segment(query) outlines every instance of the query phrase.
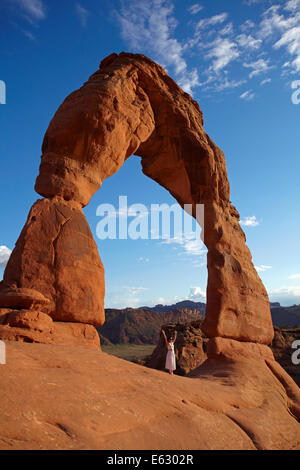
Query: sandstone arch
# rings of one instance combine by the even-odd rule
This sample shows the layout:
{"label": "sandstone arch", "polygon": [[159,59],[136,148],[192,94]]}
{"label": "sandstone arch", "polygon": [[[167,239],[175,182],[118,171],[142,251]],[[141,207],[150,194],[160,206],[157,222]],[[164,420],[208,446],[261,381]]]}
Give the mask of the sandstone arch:
{"label": "sandstone arch", "polygon": [[[198,104],[173,81],[160,66],[144,56],[126,53],[111,55],[102,61],[99,68],[80,89],[70,94],[58,109],[49,126],[44,138],[40,169],[34,189],[44,198],[34,204],[6,268],[1,288],[0,307],[12,307],[25,308],[30,303],[56,321],[100,325],[104,322],[104,270],[93,238],[82,211],[104,180],[116,172],[130,155],[135,154],[141,157],[143,172],[168,190],[180,204],[205,204],[205,222],[204,241],[208,249],[207,310],[204,331],[209,336],[263,344],[269,344],[274,336],[267,293],[253,265],[250,251],[245,243],[245,236],[239,224],[239,214],[230,201],[230,191],[224,155],[204,131],[202,113]],[[46,298],[42,306],[37,298],[41,293]],[[222,342],[212,344],[218,348]]]}

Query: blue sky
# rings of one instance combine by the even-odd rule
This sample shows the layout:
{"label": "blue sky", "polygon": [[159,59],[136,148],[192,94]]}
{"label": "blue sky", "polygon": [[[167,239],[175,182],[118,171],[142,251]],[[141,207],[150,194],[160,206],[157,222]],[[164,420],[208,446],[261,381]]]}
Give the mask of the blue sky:
{"label": "blue sky", "polygon": [[[101,59],[113,52],[129,51],[143,53],[164,66],[172,77],[198,101],[204,114],[205,130],[225,153],[231,189],[231,200],[240,212],[242,223],[255,264],[272,300],[288,305],[300,302],[299,182],[300,166],[299,134],[300,106],[292,103],[292,82],[300,79],[300,0],[212,0],[192,1],[140,0],[124,1],[112,0],[66,1],[50,0],[2,0],[0,6],[0,78],[6,85],[6,104],[0,104],[1,199],[0,274],[25,222],[32,203],[39,197],[33,189],[38,169],[43,136],[54,113],[67,94],[80,87],[97,68]],[[188,298],[204,302],[207,277],[205,251],[191,241],[131,240],[99,240],[96,236],[97,223],[96,208],[102,203],[118,204],[118,195],[127,195],[129,204],[175,203],[174,199],[162,188],[141,173],[139,158],[132,156],[119,172],[105,182],[84,210],[96,240],[106,271],[106,307],[121,307],[169,303]]]}

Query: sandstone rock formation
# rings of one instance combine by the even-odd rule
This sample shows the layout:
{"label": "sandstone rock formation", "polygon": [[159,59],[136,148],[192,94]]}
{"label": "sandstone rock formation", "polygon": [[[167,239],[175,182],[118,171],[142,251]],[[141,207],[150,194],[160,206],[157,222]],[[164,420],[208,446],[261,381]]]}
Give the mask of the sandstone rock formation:
{"label": "sandstone rock formation", "polygon": [[[54,320],[86,323],[98,325],[104,322],[104,271],[93,236],[80,206],[65,202],[58,198],[38,200],[32,207],[25,225],[8,262],[4,275],[4,284],[20,286],[23,293],[28,289],[35,289],[48,299],[41,310],[50,315]],[[0,293],[0,305],[5,303],[5,288]],[[18,307],[11,301],[9,306]],[[26,308],[24,304],[20,307]]]}
{"label": "sandstone rock formation", "polygon": [[[208,353],[211,358],[217,358],[220,351],[222,356],[235,359],[239,354],[246,358],[255,355],[263,360],[266,356],[271,360],[275,359],[290,376],[299,387],[300,385],[300,366],[292,363],[292,354],[296,351],[291,347],[295,340],[300,340],[300,328],[282,328],[274,327],[275,336],[269,348],[255,343],[242,343],[234,341],[232,342],[226,340],[226,344],[221,344],[222,340],[221,338],[210,340],[201,331],[203,320],[183,323],[169,323],[162,326],[169,337],[177,330],[177,338],[175,346],[177,368],[175,374],[186,376],[193,373],[193,371],[206,361]],[[160,370],[165,370],[166,346],[161,334],[152,355],[138,362],[148,367]]]}
{"label": "sandstone rock formation", "polygon": [[[191,204],[196,218],[196,204],[204,204],[204,241],[208,249],[207,265],[208,269],[207,302],[206,316],[203,328],[207,336],[269,344],[274,336],[267,293],[253,265],[250,252],[245,243],[245,236],[239,224],[239,214],[230,201],[230,192],[224,155],[204,131],[202,113],[198,104],[173,81],[160,66],[144,56],[127,53],[111,55],[102,61],[99,68],[80,89],[70,94],[56,112],[46,132],[42,147],[42,159],[35,187],[36,191],[46,199],[39,201],[32,207],[27,221],[9,261],[4,276],[4,286],[37,290],[51,302],[41,310],[57,321],[81,322],[99,326],[104,322],[103,311],[104,279],[101,261],[81,209],[101,186],[103,180],[114,174],[133,153],[140,156],[144,173],[168,190],[181,205]],[[10,302],[1,300],[2,307],[18,307]]]}
{"label": "sandstone rock formation", "polygon": [[92,325],[80,323],[54,321],[50,316],[42,312],[26,310],[20,310],[0,309],[0,338],[4,341],[16,341],[55,344],[84,346],[95,349],[100,349],[100,343],[99,336],[96,330]]}
{"label": "sandstone rock formation", "polygon": [[13,284],[9,287],[5,286],[4,282],[2,280],[0,283],[0,308],[3,307],[10,308],[8,307],[22,308],[29,309],[42,308],[48,305],[51,302],[39,292],[33,289],[23,288],[18,288]]}
{"label": "sandstone rock formation", "polygon": [[[253,265],[250,252],[245,243],[245,236],[239,224],[239,214],[231,202],[224,155],[204,131],[202,114],[198,104],[178,87],[162,68],[144,56],[122,53],[109,56],[82,87],[67,97],[54,116],[44,138],[41,163],[35,189],[44,198],[34,204],[8,263],[0,287],[0,337],[6,342],[8,363],[1,366],[0,445],[1,449],[117,449],[294,449],[300,447],[299,423],[300,411],[299,388],[275,360],[268,346],[274,336],[267,293]],[[205,227],[203,237],[208,250],[207,308],[203,329],[208,336],[207,361],[193,371],[193,377],[176,377],[110,357],[89,347],[99,348],[95,326],[103,324],[104,271],[96,246],[82,211],[104,180],[116,172],[132,153],[141,156],[143,172],[168,190],[181,205],[191,204],[196,218],[196,204],[204,204]],[[51,344],[24,344],[38,342]]]}
{"label": "sandstone rock formation", "polygon": [[[0,366],[0,449],[120,449],[163,449],[167,450],[216,449],[254,450],[259,449],[300,449],[300,427],[293,415],[297,412],[291,384],[287,375],[278,380],[271,369],[278,363],[240,357],[234,361],[222,359],[209,360],[192,378],[176,376],[140,366],[88,348],[41,344],[31,344],[7,341],[7,364]],[[289,394],[285,391],[290,385]]]}
{"label": "sandstone rock formation", "polygon": [[[202,333],[201,328],[203,320],[199,320],[186,323],[169,324],[161,326],[169,338],[176,329],[177,333],[177,337],[175,345],[176,363],[176,374],[185,376],[205,362],[207,358],[207,354],[206,354],[208,338]],[[145,365],[148,367],[161,370],[165,370],[166,351],[167,351],[164,339],[161,334],[157,346],[150,357],[146,358]]]}

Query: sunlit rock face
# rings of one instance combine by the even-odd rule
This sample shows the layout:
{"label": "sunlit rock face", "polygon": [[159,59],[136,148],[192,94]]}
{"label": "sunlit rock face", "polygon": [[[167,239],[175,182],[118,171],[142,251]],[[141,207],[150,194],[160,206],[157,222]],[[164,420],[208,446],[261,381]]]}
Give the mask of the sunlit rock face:
{"label": "sunlit rock face", "polygon": [[173,81],[159,65],[142,55],[123,53],[111,55],[102,61],[99,68],[80,89],[70,94],[58,109],[49,125],[43,142],[41,164],[35,187],[36,191],[45,198],[35,203],[6,268],[3,287],[13,289],[29,288],[39,292],[50,302],[41,309],[55,320],[101,325],[104,321],[103,301],[105,288],[103,267],[94,241],[82,211],[104,180],[118,171],[126,159],[133,154],[141,156],[142,171],[169,191],[182,207],[191,203],[195,217],[197,204],[204,204],[204,242],[208,249],[207,265],[208,269],[207,308],[203,331],[210,337],[220,337],[255,343],[269,344],[274,336],[267,293],[254,267],[244,234],[239,224],[239,214],[230,201],[230,191],[224,155],[204,131],[202,113],[198,104]]}

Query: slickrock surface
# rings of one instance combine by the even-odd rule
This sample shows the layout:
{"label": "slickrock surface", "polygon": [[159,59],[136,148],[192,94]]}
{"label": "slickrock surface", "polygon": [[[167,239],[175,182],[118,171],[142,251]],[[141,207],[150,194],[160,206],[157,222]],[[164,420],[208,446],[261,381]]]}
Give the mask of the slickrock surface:
{"label": "slickrock surface", "polygon": [[0,365],[0,449],[254,449],[300,449],[300,426],[293,415],[295,399],[293,385],[285,381],[285,386],[275,377],[282,373],[275,362],[243,358],[211,360],[195,372],[195,378],[171,376],[163,372],[143,367],[88,348],[15,342],[7,342],[7,365]]}

